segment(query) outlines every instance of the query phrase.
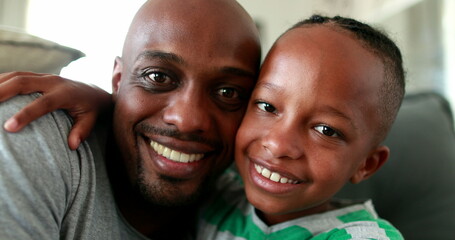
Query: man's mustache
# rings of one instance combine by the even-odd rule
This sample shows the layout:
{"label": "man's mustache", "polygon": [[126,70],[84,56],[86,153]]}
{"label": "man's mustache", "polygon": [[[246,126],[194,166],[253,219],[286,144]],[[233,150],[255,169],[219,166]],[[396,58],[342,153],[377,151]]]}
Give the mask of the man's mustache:
{"label": "man's mustache", "polygon": [[209,139],[205,137],[198,134],[192,133],[182,133],[179,131],[174,129],[170,129],[158,128],[147,123],[143,122],[137,124],[135,128],[136,131],[154,135],[159,135],[163,136],[170,137],[184,141],[187,141],[196,142],[208,145],[215,149],[221,149],[222,146],[221,141],[214,139]]}

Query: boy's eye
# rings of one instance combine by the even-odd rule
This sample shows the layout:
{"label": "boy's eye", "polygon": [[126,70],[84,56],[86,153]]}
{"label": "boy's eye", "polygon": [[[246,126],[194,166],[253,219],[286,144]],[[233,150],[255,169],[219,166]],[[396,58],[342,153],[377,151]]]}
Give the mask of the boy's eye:
{"label": "boy's eye", "polygon": [[340,134],[335,130],[332,128],[325,125],[321,125],[314,127],[315,130],[321,133],[326,136],[333,137],[341,137],[341,134]]}
{"label": "boy's eye", "polygon": [[272,105],[268,103],[264,102],[258,102],[256,103],[258,107],[258,108],[264,111],[272,113],[276,113],[276,108]]}

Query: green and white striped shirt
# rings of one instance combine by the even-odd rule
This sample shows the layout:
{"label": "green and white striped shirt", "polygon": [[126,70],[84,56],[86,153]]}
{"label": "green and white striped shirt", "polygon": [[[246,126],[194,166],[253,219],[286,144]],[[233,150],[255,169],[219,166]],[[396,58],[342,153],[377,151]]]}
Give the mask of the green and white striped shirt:
{"label": "green and white striped shirt", "polygon": [[257,215],[254,208],[246,199],[240,179],[237,173],[233,171],[229,171],[221,177],[217,187],[219,191],[216,198],[204,208],[201,214],[198,228],[197,239],[205,240],[209,239],[225,240],[229,239],[236,240],[247,239],[252,240],[273,239],[282,240],[311,239],[315,240],[330,239],[344,240],[349,239],[382,239],[386,240],[390,239],[397,240],[403,238],[399,231],[386,221],[378,218],[371,201],[346,206],[335,210],[303,217],[271,226],[267,226]]}

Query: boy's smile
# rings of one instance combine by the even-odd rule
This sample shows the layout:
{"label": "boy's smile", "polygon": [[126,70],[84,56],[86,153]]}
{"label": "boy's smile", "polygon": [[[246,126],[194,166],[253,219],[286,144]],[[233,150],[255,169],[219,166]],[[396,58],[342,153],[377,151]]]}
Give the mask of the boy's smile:
{"label": "boy's smile", "polygon": [[383,64],[380,59],[370,52],[357,40],[347,32],[326,25],[293,29],[278,40],[266,58],[256,87],[252,95],[248,109],[237,135],[236,144],[236,162],[245,184],[245,188],[248,199],[263,215],[263,219],[268,225],[297,217],[324,211],[328,208],[331,197],[348,181],[358,182],[369,176],[388,157],[388,149],[378,146],[375,136],[379,124],[377,108],[379,104],[379,90],[384,78]]}
{"label": "boy's smile", "polygon": [[266,178],[277,183],[286,184],[297,184],[303,182],[301,181],[292,179],[288,177],[282,176],[286,174],[275,172],[263,166],[259,165],[255,163],[254,166],[255,169],[257,173]]}
{"label": "boy's smile", "polygon": [[263,161],[256,159],[250,158],[249,160],[250,162],[248,172],[252,181],[263,191],[268,193],[277,194],[285,194],[300,187],[299,184],[304,184],[308,181],[302,178],[295,175],[291,172],[284,168],[280,166],[270,166],[269,161]]}

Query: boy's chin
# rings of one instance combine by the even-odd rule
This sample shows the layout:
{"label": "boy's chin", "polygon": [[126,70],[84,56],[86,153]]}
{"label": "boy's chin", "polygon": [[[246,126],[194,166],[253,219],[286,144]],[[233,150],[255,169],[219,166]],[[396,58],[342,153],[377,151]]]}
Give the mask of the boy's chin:
{"label": "boy's chin", "polygon": [[270,197],[263,197],[255,196],[255,197],[251,196],[248,200],[255,208],[257,214],[266,224],[271,225],[291,220],[310,215],[324,212],[332,210],[332,208],[329,200],[322,203],[317,203],[309,206],[307,205],[293,206],[289,205],[293,203],[291,203],[285,199],[270,199]]}
{"label": "boy's chin", "polygon": [[265,222],[269,224],[269,218],[282,218],[279,216],[283,216],[289,213],[290,211],[288,202],[284,201],[278,201],[268,196],[264,196],[250,193],[249,195],[247,190],[247,198],[249,202],[253,205],[258,216]]}

